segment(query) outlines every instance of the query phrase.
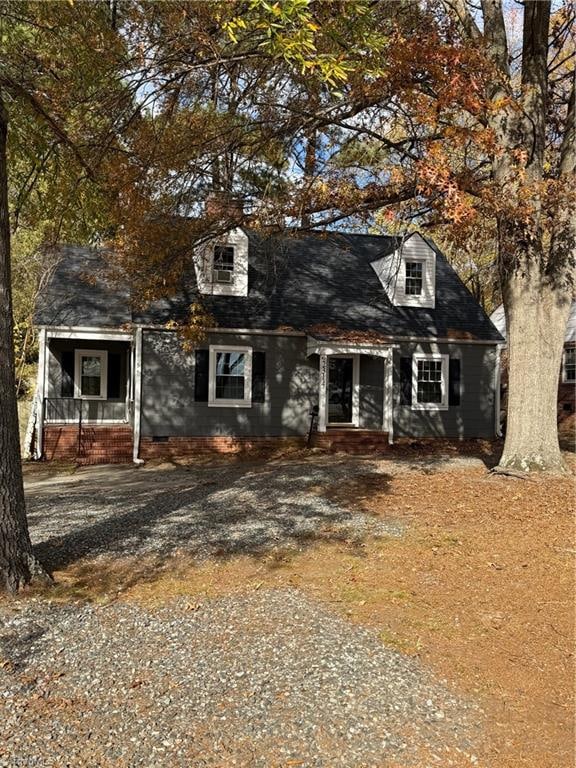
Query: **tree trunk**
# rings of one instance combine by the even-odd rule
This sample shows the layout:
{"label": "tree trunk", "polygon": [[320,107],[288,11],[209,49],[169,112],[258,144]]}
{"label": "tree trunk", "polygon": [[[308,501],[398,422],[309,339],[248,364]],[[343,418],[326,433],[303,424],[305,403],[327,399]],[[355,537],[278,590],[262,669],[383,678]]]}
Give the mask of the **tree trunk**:
{"label": "tree trunk", "polygon": [[524,273],[514,277],[508,286],[507,319],[507,333],[509,360],[509,378],[507,424],[504,450],[499,466],[524,472],[539,471],[564,471],[565,467],[558,441],[557,412],[558,384],[566,324],[570,303],[566,300],[563,304],[552,290],[532,286]]}
{"label": "tree trunk", "polygon": [[7,118],[2,99],[0,94],[0,588],[14,594],[34,576],[47,576],[34,557],[27,524],[20,453],[14,363],[10,260],[10,234],[8,208],[6,146],[7,132]]}

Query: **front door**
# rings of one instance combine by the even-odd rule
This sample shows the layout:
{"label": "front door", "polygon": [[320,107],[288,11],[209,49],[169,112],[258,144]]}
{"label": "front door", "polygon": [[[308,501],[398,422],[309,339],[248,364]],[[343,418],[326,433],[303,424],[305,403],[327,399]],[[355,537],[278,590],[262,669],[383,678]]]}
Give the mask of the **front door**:
{"label": "front door", "polygon": [[329,356],[328,383],[328,424],[349,424],[353,423],[352,406],[353,376],[354,362],[353,357],[341,357]]}

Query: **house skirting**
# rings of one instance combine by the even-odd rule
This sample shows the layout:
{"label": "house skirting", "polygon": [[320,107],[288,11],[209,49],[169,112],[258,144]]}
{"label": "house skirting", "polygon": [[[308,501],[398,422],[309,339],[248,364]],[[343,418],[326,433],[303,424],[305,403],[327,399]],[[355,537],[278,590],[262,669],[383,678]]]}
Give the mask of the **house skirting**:
{"label": "house skirting", "polygon": [[132,461],[132,428],[128,425],[120,425],[106,426],[85,424],[79,433],[78,423],[68,425],[45,425],[43,439],[43,455],[46,460],[71,460],[83,464],[127,463]]}
{"label": "house skirting", "polygon": [[280,437],[261,437],[257,436],[249,437],[217,436],[191,436],[187,437],[171,437],[163,438],[141,437],[139,456],[143,459],[179,457],[218,453],[223,454],[238,454],[261,450],[280,449],[286,447],[303,447],[306,441],[305,437],[298,436]]}

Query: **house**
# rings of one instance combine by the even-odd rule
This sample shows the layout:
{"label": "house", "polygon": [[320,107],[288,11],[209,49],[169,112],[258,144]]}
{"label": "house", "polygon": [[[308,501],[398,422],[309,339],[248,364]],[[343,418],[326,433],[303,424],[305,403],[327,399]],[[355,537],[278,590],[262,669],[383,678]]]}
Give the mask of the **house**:
{"label": "house", "polygon": [[[573,301],[567,322],[561,368],[559,373],[558,394],[558,422],[563,421],[576,411],[576,301]],[[506,320],[503,305],[499,305],[489,317],[502,336],[506,339]],[[504,347],[504,353],[502,357],[502,402],[505,403],[507,392],[507,357]]]}
{"label": "house", "polygon": [[[493,438],[498,428],[500,335],[435,244],[415,233],[406,239],[335,232],[292,232],[268,238],[250,230],[238,229],[195,252],[180,294],[139,311],[131,306],[129,290],[102,277],[103,253],[76,247],[63,247],[61,260],[39,302],[35,315],[40,337],[35,456],[48,458],[79,458],[85,462],[142,460],[161,455],[192,454],[206,450],[227,451],[280,442],[304,443],[310,433],[315,445],[349,448],[384,447],[398,437]],[[198,295],[215,322],[200,347],[187,353],[173,325],[183,319]]]}

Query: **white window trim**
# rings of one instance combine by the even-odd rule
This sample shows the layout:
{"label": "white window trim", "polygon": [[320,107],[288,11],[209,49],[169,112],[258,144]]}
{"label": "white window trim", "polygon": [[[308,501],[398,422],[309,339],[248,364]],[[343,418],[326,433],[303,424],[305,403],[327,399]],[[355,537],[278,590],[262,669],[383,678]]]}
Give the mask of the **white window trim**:
{"label": "white window trim", "polygon": [[[252,355],[253,351],[252,347],[240,346],[218,345],[211,345],[209,348],[209,390],[208,407],[251,407],[252,403]],[[236,399],[216,399],[216,356],[218,352],[237,352],[245,354],[244,377],[244,397],[242,400]]]}
{"label": "white window trim", "polygon": [[[248,237],[242,229],[236,227],[227,234],[200,246],[195,250],[194,259],[194,267],[200,293],[208,295],[235,296],[248,296],[248,271],[249,249]],[[214,257],[214,251],[217,246],[232,247],[234,250],[233,279],[231,283],[219,283],[213,281]]]}
{"label": "white window trim", "polygon": [[[435,264],[435,255],[432,251],[428,254],[413,254],[401,252],[401,255],[394,293],[393,300],[395,305],[401,306],[431,308],[435,308],[435,291],[436,287]],[[410,294],[406,294],[406,262],[417,262],[422,264],[422,289],[420,294],[416,295]]]}
{"label": "white window trim", "polygon": [[[425,353],[415,353],[412,357],[412,410],[440,411],[449,409],[449,354]],[[417,399],[418,389],[418,362],[424,360],[441,360],[442,364],[441,369],[442,381],[441,379],[442,399],[442,403],[419,403]]]}
{"label": "white window trim", "polygon": [[[403,276],[403,289],[405,298],[411,298],[421,300],[425,295],[427,287],[427,274],[428,270],[427,267],[428,263],[426,259],[419,257],[405,257],[402,262]],[[417,294],[406,294],[407,266],[409,264],[421,264],[421,291]]]}
{"label": "white window trim", "polygon": [[[108,350],[80,349],[75,349],[75,356],[74,379],[74,397],[78,399],[89,400],[107,400]],[[81,392],[81,361],[84,356],[91,357],[99,357],[101,360],[100,391],[100,395],[83,395]]]}
{"label": "white window trim", "polygon": [[576,381],[576,379],[568,379],[566,372],[566,359],[567,353],[569,349],[576,349],[573,347],[564,347],[562,357],[562,384],[574,384]]}

